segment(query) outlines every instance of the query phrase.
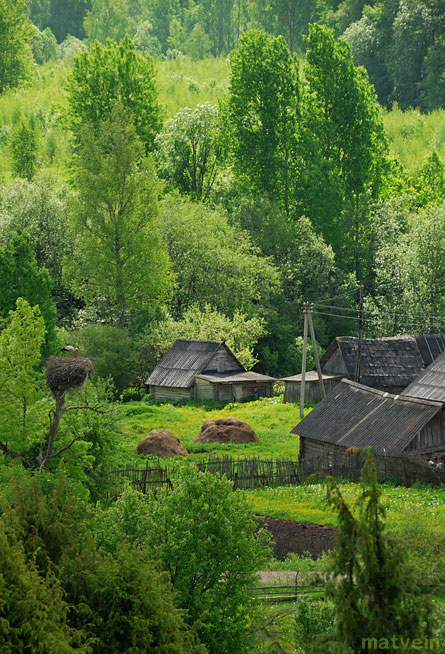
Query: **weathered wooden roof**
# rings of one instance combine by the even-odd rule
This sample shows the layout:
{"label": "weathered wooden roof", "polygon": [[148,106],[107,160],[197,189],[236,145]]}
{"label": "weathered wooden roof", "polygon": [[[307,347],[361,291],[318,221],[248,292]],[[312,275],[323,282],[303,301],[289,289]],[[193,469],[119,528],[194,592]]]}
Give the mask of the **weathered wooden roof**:
{"label": "weathered wooden roof", "polygon": [[[319,382],[318,374],[316,370],[311,371],[307,371],[305,375],[305,382]],[[280,379],[280,381],[289,382],[294,382],[301,383],[301,379],[302,377],[301,373],[296,375]],[[342,375],[338,375],[329,373],[322,373],[322,379],[325,380],[336,379],[341,379]]]}
{"label": "weathered wooden roof", "polygon": [[437,401],[445,403],[445,351],[403,391],[402,395],[407,396],[424,399]]}
{"label": "weathered wooden roof", "polygon": [[[361,382],[365,385],[375,387],[406,387],[419,375],[423,368],[429,364],[445,351],[445,335],[419,335],[417,336],[401,336],[371,339],[362,339],[361,362]],[[359,339],[357,337],[343,336],[335,339],[320,359],[322,371],[338,348],[340,349],[349,379],[353,380],[355,376],[355,370]]]}
{"label": "weathered wooden roof", "polygon": [[274,382],[277,380],[272,377],[258,373],[249,371],[247,372],[243,372],[237,371],[231,371],[223,373],[211,372],[196,375],[196,377],[214,383],[224,383],[228,384],[235,383],[258,382]]}
{"label": "weathered wooden roof", "polygon": [[241,371],[245,373],[245,369],[228,347],[223,341],[214,341],[183,339],[177,339],[161,360],[145,382],[145,384],[149,385],[180,388],[189,388],[193,385],[196,375],[203,372],[213,357],[221,347],[224,347],[238,364]]}
{"label": "weathered wooden roof", "polygon": [[373,447],[376,453],[396,454],[402,452],[416,435],[434,416],[442,407],[441,403],[398,395],[393,395],[344,379],[290,432],[298,435],[326,443],[346,447]]}

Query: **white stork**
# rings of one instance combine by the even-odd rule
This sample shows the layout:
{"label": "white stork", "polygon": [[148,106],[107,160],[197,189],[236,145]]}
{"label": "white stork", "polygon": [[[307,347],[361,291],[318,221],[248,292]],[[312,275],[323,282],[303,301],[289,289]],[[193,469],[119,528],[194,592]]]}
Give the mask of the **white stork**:
{"label": "white stork", "polygon": [[66,354],[63,356],[68,356],[66,357],[71,358],[75,355],[77,356],[79,353],[79,348],[69,345],[67,345],[60,350]]}

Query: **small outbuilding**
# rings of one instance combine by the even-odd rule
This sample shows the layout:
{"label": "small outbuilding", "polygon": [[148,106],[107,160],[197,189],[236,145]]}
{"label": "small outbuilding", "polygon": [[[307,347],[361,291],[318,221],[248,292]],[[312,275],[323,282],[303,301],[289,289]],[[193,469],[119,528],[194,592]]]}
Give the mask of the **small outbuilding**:
{"label": "small outbuilding", "polygon": [[[317,371],[313,370],[305,373],[305,384],[304,399],[305,403],[311,403],[318,402],[322,397],[319,379]],[[298,374],[293,376],[284,378],[280,380],[285,382],[284,397],[284,402],[297,403],[300,401],[301,386],[302,375]],[[326,394],[336,386],[342,378],[342,375],[328,374],[322,373],[322,379]]]}
{"label": "small outbuilding", "polygon": [[385,455],[426,455],[432,452],[445,452],[445,412],[441,411],[443,402],[391,394],[343,379],[291,432],[300,436],[299,462],[330,454],[343,453],[350,448],[371,446],[376,454]]}
{"label": "small outbuilding", "polygon": [[273,393],[274,378],[254,372],[248,372],[231,351],[224,341],[213,341],[182,339],[177,339],[161,360],[145,382],[149,389],[151,399],[179,400],[184,399],[210,399],[231,402],[242,402],[250,398],[271,397]]}

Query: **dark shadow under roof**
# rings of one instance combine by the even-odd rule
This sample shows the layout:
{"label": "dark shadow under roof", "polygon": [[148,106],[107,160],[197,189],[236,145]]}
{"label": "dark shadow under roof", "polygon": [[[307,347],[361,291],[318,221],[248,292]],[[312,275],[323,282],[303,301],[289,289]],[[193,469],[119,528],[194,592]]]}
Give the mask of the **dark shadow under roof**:
{"label": "dark shadow under roof", "polygon": [[[445,351],[445,338],[443,334],[435,335],[401,336],[371,339],[362,339],[361,364],[361,381],[364,385],[374,387],[405,387],[412,383],[424,368]],[[355,337],[343,336],[335,339],[320,359],[322,370],[327,365],[337,348],[340,349],[349,379],[354,380],[359,338]]]}
{"label": "dark shadow under roof", "polygon": [[403,391],[402,395],[412,397],[442,402],[445,403],[445,351]]}
{"label": "dark shadow under roof", "polygon": [[148,385],[181,388],[189,388],[193,385],[196,375],[203,372],[213,357],[222,346],[227,350],[240,367],[240,371],[245,372],[244,368],[228,347],[223,341],[212,341],[185,339],[177,339],[161,360],[145,382]]}
{"label": "dark shadow under roof", "polygon": [[386,393],[343,379],[291,432],[300,436],[343,447],[373,447],[376,453],[397,454],[403,451],[414,437],[442,408],[442,403]]}

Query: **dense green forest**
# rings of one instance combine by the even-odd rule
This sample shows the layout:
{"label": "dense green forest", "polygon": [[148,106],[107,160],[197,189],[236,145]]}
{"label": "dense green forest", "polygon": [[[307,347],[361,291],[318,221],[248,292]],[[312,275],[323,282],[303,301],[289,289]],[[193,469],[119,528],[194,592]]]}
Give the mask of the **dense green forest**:
{"label": "dense green forest", "polygon": [[[443,330],[443,224],[445,119],[441,105],[441,53],[443,17],[439,3],[350,2],[263,2],[72,1],[68,8],[54,0],[1,3],[3,45],[0,60],[0,165],[1,169],[0,232],[4,286],[1,310],[4,322],[19,296],[42,307],[46,330],[44,355],[55,351],[60,343],[75,341],[86,355],[95,352],[96,370],[103,379],[111,376],[117,392],[138,385],[176,336],[228,338],[246,365],[277,376],[295,373],[300,368],[303,302],[312,302],[317,336],[323,347],[336,335],[357,332],[358,285],[365,284],[365,336]],[[33,275],[42,280],[36,297],[32,281],[9,283]],[[378,61],[369,54],[378,50]]]}
{"label": "dense green forest", "polygon": [[[440,0],[173,0],[0,0],[0,555],[0,650],[6,654],[21,652],[63,653],[254,654],[326,651],[326,641],[345,654],[359,651],[362,635],[430,638],[436,632],[444,642],[440,601],[434,606],[423,590],[444,584],[443,490],[418,489],[410,498],[420,514],[389,535],[372,457],[368,452],[361,485],[352,491],[329,480],[325,500],[319,500],[317,484],[244,493],[225,478],[199,471],[194,458],[173,462],[173,487],[143,496],[129,489],[109,496],[113,469],[137,460],[136,439],[154,425],[181,427],[190,443],[200,421],[237,405],[156,406],[145,397],[144,380],[177,337],[225,340],[246,368],[280,377],[301,371],[303,308],[310,302],[318,341],[323,348],[337,335],[358,333],[359,288],[364,287],[364,337],[445,331],[445,8]],[[284,518],[292,508],[289,492],[305,500],[305,519],[332,520],[342,529],[336,554],[325,563],[298,559],[298,566],[323,570],[328,583],[326,604],[300,602],[292,619],[290,648],[274,631],[281,616],[258,607],[250,593],[261,569],[289,563],[272,561],[266,533],[256,531],[254,511],[269,503]],[[243,406],[262,439],[254,452],[297,455],[298,437],[288,433],[297,420],[294,408],[273,397]],[[385,497],[398,496],[404,519],[408,491],[393,488]],[[67,344],[81,355],[65,360],[57,356]],[[219,443],[193,454],[232,452]]]}

